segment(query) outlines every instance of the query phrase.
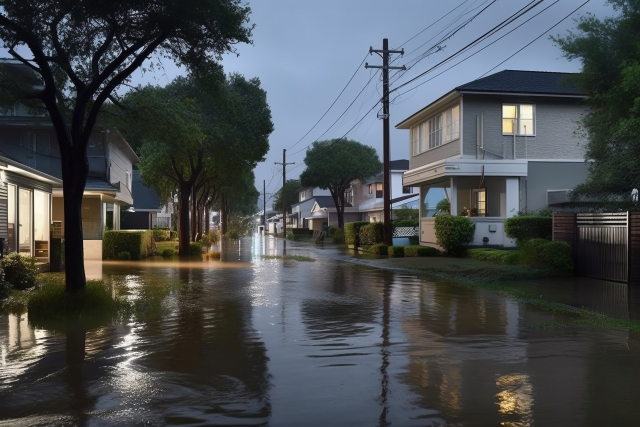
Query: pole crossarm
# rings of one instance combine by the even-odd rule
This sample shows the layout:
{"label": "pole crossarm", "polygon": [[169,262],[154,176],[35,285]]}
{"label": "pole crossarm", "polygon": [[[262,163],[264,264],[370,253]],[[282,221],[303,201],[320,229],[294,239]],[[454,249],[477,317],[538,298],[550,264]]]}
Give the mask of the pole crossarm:
{"label": "pole crossarm", "polygon": [[406,66],[405,65],[401,66],[380,66],[370,65],[367,63],[365,63],[365,68],[368,69],[370,68],[375,69],[397,70],[406,70]]}
{"label": "pole crossarm", "polygon": [[286,238],[287,234],[286,230],[287,218],[287,210],[286,189],[285,191],[286,183],[286,166],[289,165],[295,164],[295,162],[286,162],[286,149],[283,149],[283,162],[274,162],[274,164],[282,165],[283,169],[283,183],[282,192],[283,214],[283,230],[284,246],[283,255],[286,255]]}

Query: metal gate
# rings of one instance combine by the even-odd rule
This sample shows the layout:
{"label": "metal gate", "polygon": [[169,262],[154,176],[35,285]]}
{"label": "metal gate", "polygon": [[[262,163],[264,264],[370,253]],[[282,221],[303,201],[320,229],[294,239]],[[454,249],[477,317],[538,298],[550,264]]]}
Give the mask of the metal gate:
{"label": "metal gate", "polygon": [[576,269],[578,274],[583,276],[622,282],[628,282],[629,261],[629,234],[628,230],[629,216],[627,212],[619,213],[593,214],[588,213],[576,214]]}

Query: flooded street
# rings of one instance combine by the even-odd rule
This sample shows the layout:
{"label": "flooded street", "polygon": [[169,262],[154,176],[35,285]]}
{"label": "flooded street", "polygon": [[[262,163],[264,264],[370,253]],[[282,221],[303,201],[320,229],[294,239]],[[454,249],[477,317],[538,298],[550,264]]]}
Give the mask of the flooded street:
{"label": "flooded street", "polygon": [[336,249],[315,249],[307,245],[288,243],[287,254],[315,257],[316,263],[261,259],[260,254],[282,254],[282,242],[258,237],[224,248],[222,261],[165,262],[160,258],[139,262],[102,264],[102,279],[127,287],[131,298],[145,298],[145,289],[161,283],[189,283],[190,287],[162,296],[161,309],[148,311],[142,319],[133,318],[94,329],[70,328],[64,331],[31,329],[26,316],[0,316],[0,425],[141,425],[398,426],[591,426],[640,424],[640,337],[626,332],[574,328],[550,331],[535,326],[553,320],[553,316],[492,292],[478,291],[339,261]]}

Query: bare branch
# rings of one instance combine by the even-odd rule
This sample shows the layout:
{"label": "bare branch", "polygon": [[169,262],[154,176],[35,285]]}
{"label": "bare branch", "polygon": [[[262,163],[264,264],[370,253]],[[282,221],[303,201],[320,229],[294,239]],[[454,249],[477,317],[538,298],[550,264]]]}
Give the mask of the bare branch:
{"label": "bare branch", "polygon": [[9,49],[8,53],[10,54],[16,59],[34,71],[41,75],[42,75],[42,70],[39,68],[35,66],[28,60],[23,57],[17,53],[14,49],[15,46],[13,46]]}

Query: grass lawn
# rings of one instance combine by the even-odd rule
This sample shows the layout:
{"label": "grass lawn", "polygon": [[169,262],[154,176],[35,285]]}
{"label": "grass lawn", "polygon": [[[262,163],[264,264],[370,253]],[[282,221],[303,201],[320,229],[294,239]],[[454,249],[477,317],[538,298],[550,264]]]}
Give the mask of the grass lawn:
{"label": "grass lawn", "polygon": [[156,242],[157,254],[161,255],[164,250],[167,249],[172,249],[176,251],[177,251],[178,244],[178,240],[171,240],[173,241],[168,241]]}

